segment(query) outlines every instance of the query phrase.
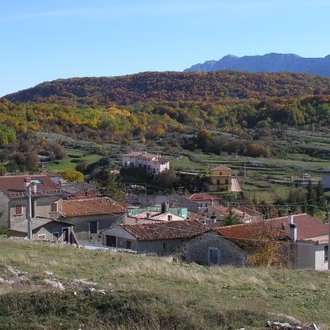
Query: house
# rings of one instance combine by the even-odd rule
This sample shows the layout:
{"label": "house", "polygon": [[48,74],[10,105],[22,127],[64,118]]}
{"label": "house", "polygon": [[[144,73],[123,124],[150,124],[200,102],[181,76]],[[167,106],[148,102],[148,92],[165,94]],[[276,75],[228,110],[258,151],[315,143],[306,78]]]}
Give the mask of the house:
{"label": "house", "polygon": [[300,268],[320,270],[324,270],[328,269],[328,230],[329,232],[328,224],[325,224],[318,220],[307,214],[297,214],[288,216],[275,218],[253,223],[243,224],[225,227],[217,227],[215,230],[221,235],[236,244],[247,249],[258,246],[262,243],[273,242],[290,242],[290,257],[293,267]]}
{"label": "house", "polygon": [[[168,195],[139,195],[138,198],[137,203],[145,207],[152,205],[156,205],[164,203],[167,204],[172,207],[183,208],[187,208],[189,211],[197,213],[199,208],[199,204],[194,201],[188,199],[189,195],[185,195],[172,194]],[[215,198],[214,196],[211,197]]]}
{"label": "house", "polygon": [[243,266],[245,263],[245,254],[241,249],[231,242],[220,236],[208,227],[196,221],[172,221],[174,222],[130,225],[119,225],[103,232],[104,245],[113,247],[133,250],[139,253],[146,253],[155,254],[159,256],[164,256],[172,254],[177,254],[185,260],[189,262],[195,262],[206,265],[226,265]]}
{"label": "house", "polygon": [[300,214],[296,215],[291,215],[288,217],[283,217],[271,219],[270,220],[274,227],[283,229],[287,235],[291,239],[293,254],[294,252],[294,264],[296,268],[300,268],[320,270],[328,270],[328,264],[329,226],[307,214]]}
{"label": "house", "polygon": [[170,168],[169,161],[164,157],[160,155],[152,154],[145,152],[131,152],[122,156],[122,168],[143,168],[149,174],[156,175]]}
{"label": "house", "polygon": [[[32,221],[32,240],[54,242],[66,242],[72,244],[79,244],[73,229],[73,225],[64,221],[59,221],[47,218],[36,217]],[[10,229],[11,236],[19,237],[23,237],[23,238],[27,236],[27,231],[28,225],[26,219],[21,222],[14,224]]]}
{"label": "house", "polygon": [[[209,194],[203,193],[195,193],[187,196],[186,199],[197,204],[197,208],[196,213],[203,214],[207,214],[208,212],[208,208],[213,205],[219,205],[219,198],[215,196]],[[193,208],[191,211],[194,212]]]}
{"label": "house", "polygon": [[245,266],[247,253],[237,245],[214,231],[211,230],[186,240],[182,244],[181,249],[183,258],[188,262],[194,262],[203,265],[211,265],[226,266],[243,267]]}
{"label": "house", "polygon": [[95,186],[85,182],[80,182],[78,181],[74,182],[70,182],[60,179],[61,188],[62,192],[62,197],[65,199],[78,199],[87,198],[98,197],[99,195],[99,191]]}
{"label": "house", "polygon": [[58,220],[67,222],[75,226],[75,233],[80,243],[84,243],[101,244],[101,234],[103,230],[107,229],[112,225],[123,218],[127,211],[127,208],[108,197],[95,197],[93,198],[89,198],[66,200],[62,200],[60,204],[60,215]]}
{"label": "house", "polygon": [[183,220],[187,219],[188,213],[187,208],[179,207],[169,207],[169,203],[164,202],[159,205],[151,206],[140,208],[132,208],[128,210],[128,216],[133,218],[140,219],[154,218],[157,220],[169,221],[168,216],[164,217],[164,214],[171,215],[173,220]]}
{"label": "house", "polygon": [[31,192],[31,215],[32,219],[39,218],[51,219],[55,220],[58,216],[58,204],[62,195],[61,188],[54,177],[48,174],[39,174],[35,175],[8,175],[0,177],[0,208],[1,212],[0,219],[0,228],[10,228],[18,226],[27,219],[29,212],[29,189],[27,188],[27,184],[33,183],[34,188]]}
{"label": "house", "polygon": [[322,177],[322,185],[324,190],[326,191],[330,191],[330,175],[326,175]]}
{"label": "house", "polygon": [[240,192],[242,191],[239,183],[237,179],[238,178],[233,177],[232,174],[232,169],[228,167],[222,165],[210,169],[210,178],[209,191],[215,192],[216,191],[221,191]]}
{"label": "house", "polygon": [[185,221],[188,216],[188,210],[185,208],[177,208],[169,207],[168,203],[163,202],[160,206],[156,205],[154,206],[150,206],[142,208],[132,208],[128,210],[128,216],[123,219],[122,224],[144,224],[160,222],[175,221]]}
{"label": "house", "polygon": [[[247,223],[252,222],[259,221],[263,220],[263,214],[259,212],[244,206],[239,205],[235,207],[232,207],[232,211],[238,218],[241,223]],[[215,220],[214,222],[216,222],[220,223],[228,216],[229,212],[229,207],[222,205],[218,204],[220,205],[211,205],[208,209],[208,214],[207,212],[208,217]]]}

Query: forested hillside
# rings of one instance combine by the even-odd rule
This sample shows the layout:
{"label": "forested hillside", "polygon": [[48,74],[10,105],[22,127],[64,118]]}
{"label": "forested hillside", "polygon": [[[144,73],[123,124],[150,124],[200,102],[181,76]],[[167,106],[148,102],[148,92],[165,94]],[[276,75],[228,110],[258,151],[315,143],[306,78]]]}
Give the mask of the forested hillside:
{"label": "forested hillside", "polygon": [[91,105],[107,106],[112,103],[120,105],[130,105],[138,102],[179,101],[188,101],[222,103],[226,103],[244,99],[259,99],[267,97],[300,97],[305,95],[322,94],[330,94],[330,79],[310,75],[283,73],[262,73],[258,74],[224,71],[225,72],[193,73],[165,72],[149,72],[126,76],[117,77],[83,78],[62,79],[43,83],[32,88],[6,96],[10,100],[14,102],[44,102],[74,104],[79,103]]}
{"label": "forested hillside", "polygon": [[30,89],[0,99],[0,162],[6,165],[6,170],[34,170],[38,168],[38,154],[57,158],[63,155],[61,148],[46,141],[33,140],[31,133],[42,132],[57,133],[83,140],[90,140],[100,143],[110,142],[128,146],[134,142],[156,144],[164,151],[170,154],[180,154],[183,148],[191,151],[198,150],[219,155],[224,154],[257,157],[280,157],[289,152],[299,152],[324,159],[330,158],[330,151],[323,144],[309,149],[307,145],[293,145],[287,142],[286,130],[291,127],[306,130],[317,130],[325,134],[330,126],[330,80],[322,77],[294,74],[252,74],[232,72],[208,73],[145,73],[115,78],[77,78],[44,83]]}

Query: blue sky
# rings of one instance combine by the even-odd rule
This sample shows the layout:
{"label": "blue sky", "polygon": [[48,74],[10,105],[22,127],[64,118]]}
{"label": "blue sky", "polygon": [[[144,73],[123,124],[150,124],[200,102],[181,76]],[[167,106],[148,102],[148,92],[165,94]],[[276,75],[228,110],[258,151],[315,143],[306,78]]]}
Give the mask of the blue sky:
{"label": "blue sky", "polygon": [[175,0],[124,0],[0,0],[0,35],[2,46],[0,50],[0,96],[33,86],[44,81],[61,78],[89,76],[115,76],[147,71],[180,71],[194,64],[213,59],[217,60],[227,54],[241,55],[260,55],[271,52],[292,53],[307,57],[323,57],[329,54],[330,10],[330,0],[324,0]]}

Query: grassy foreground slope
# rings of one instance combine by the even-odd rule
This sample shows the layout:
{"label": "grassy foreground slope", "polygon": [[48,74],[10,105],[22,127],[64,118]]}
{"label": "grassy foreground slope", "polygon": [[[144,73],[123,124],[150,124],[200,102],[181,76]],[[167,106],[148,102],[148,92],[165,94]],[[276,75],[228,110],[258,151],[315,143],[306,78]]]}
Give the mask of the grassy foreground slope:
{"label": "grassy foreground slope", "polygon": [[[277,270],[273,269],[256,269],[212,268],[189,264],[171,263],[164,259],[153,257],[117,254],[99,251],[89,251],[63,246],[56,246],[5,239],[0,239],[0,329],[126,329],[130,328],[227,329],[237,329],[241,327],[248,329],[264,329],[266,320],[286,320],[285,313],[307,323],[314,322],[326,329],[330,329],[330,316],[328,308],[330,304],[330,272]],[[46,283],[45,278],[61,282],[65,289],[61,291]],[[89,295],[83,292],[87,285],[100,290],[104,289],[105,293],[95,291]],[[78,279],[95,282],[94,284],[85,284],[75,285]]]}

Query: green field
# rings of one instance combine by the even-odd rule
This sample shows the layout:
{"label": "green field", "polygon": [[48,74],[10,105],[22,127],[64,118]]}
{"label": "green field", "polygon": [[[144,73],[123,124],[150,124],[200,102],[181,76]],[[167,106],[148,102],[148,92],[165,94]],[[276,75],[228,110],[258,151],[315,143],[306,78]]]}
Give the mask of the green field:
{"label": "green field", "polygon": [[[121,155],[132,150],[143,150],[156,153],[161,153],[169,157],[173,169],[185,171],[192,171],[205,174],[209,168],[219,165],[225,165],[231,167],[241,183],[246,196],[251,199],[255,198],[259,202],[264,201],[268,203],[273,203],[279,198],[286,199],[293,187],[292,180],[300,178],[305,174],[310,174],[313,180],[318,180],[325,174],[321,171],[330,171],[330,161],[301,152],[289,152],[278,158],[257,158],[231,155],[221,155],[207,154],[200,151],[193,152],[180,149],[166,155],[168,145],[167,141],[148,141],[145,145],[138,141],[130,141],[129,145],[95,143],[66,137],[60,134],[48,133],[38,133],[40,137],[44,136],[53,141],[65,141],[66,152],[68,156],[62,160],[46,164],[45,168],[50,171],[60,172],[70,167],[75,167],[79,161],[84,161],[88,164],[98,161],[103,155],[110,158],[113,169],[119,169],[121,164]],[[286,132],[290,144],[320,150],[330,150],[330,136],[324,132],[318,132],[302,131],[290,128]],[[271,141],[266,143],[282,145],[284,149],[288,149],[288,142],[280,141]],[[279,179],[283,184],[278,183]]]}
{"label": "green field", "polygon": [[88,164],[94,163],[102,158],[102,156],[95,154],[90,154],[81,150],[74,150],[66,149],[67,155],[66,157],[61,160],[58,160],[50,162],[46,164],[45,163],[45,167],[48,171],[55,172],[61,172],[69,168],[75,167],[79,162],[85,162]]}
{"label": "green field", "polygon": [[[330,160],[310,156],[304,153],[290,153],[280,158],[264,158],[260,157],[256,158],[240,156],[206,154],[201,152],[194,152],[184,151],[184,155],[180,157],[175,157],[171,159],[171,164],[172,168],[180,170],[190,170],[199,172],[205,174],[209,168],[220,165],[224,165],[233,169],[234,175],[237,175],[246,196],[251,199],[256,198],[258,202],[263,201],[268,203],[272,203],[278,199],[287,199],[291,190],[294,186],[292,180],[302,178],[303,174],[309,174],[313,180],[320,180],[324,171],[330,172]],[[330,137],[324,133],[301,132],[296,130],[290,129],[287,134],[295,141],[293,143],[302,143],[306,146],[313,148],[328,150],[330,143]],[[274,184],[274,180],[283,182]]]}
{"label": "green field", "polygon": [[[194,264],[173,263],[161,258],[96,251],[89,251],[67,246],[60,246],[7,239],[0,239],[0,313],[0,329],[78,329],[83,323],[83,329],[130,329],[135,328],[158,329],[238,329],[244,327],[248,329],[264,329],[266,320],[287,320],[287,316],[294,317],[305,323],[315,322],[323,329],[330,329],[329,297],[330,283],[330,272],[323,272],[262,268],[247,268],[241,269],[229,268],[205,267]],[[61,282],[66,290],[61,291],[45,283],[45,278]],[[15,277],[9,270],[10,266],[22,272],[25,279],[15,281]],[[83,292],[86,286],[91,286],[104,292],[87,295]],[[74,285],[73,280],[82,279],[96,283],[89,285]]]}

